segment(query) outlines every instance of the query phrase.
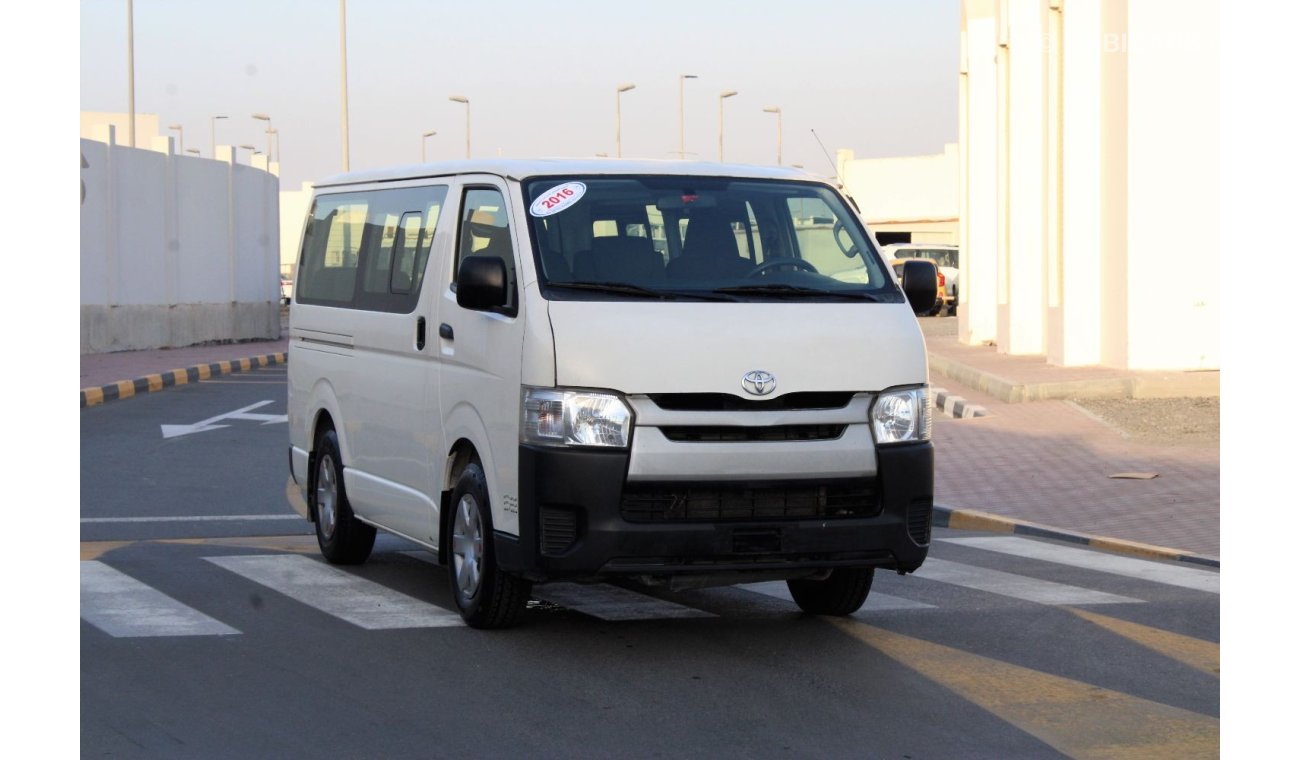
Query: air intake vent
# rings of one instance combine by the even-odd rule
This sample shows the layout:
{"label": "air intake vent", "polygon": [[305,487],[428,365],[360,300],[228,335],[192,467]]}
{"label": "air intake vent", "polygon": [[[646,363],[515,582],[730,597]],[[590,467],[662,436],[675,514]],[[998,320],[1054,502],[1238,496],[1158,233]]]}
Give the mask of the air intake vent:
{"label": "air intake vent", "polygon": [[684,442],[771,442],[830,440],[840,438],[846,426],[829,424],[809,425],[787,425],[756,427],[732,426],[667,426],[659,428],[663,435],[671,441]]}
{"label": "air intake vent", "polygon": [[794,392],[769,400],[749,400],[732,394],[714,393],[650,394],[650,399],[663,410],[711,412],[722,411],[746,411],[751,412],[793,410],[839,409],[848,405],[854,396],[854,392]]}
{"label": "air intake vent", "polygon": [[559,556],[563,554],[573,545],[577,538],[578,528],[577,514],[573,510],[562,508],[544,506],[541,511],[541,553],[546,556]]}
{"label": "air intake vent", "polygon": [[879,506],[874,479],[860,479],[812,485],[801,483],[755,485],[732,483],[701,484],[647,483],[629,483],[624,490],[621,506],[622,517],[631,522],[673,522],[866,517],[878,514]]}
{"label": "air intake vent", "polygon": [[933,507],[931,499],[916,499],[909,506],[907,516],[908,531],[913,541],[919,545],[924,546],[930,543]]}

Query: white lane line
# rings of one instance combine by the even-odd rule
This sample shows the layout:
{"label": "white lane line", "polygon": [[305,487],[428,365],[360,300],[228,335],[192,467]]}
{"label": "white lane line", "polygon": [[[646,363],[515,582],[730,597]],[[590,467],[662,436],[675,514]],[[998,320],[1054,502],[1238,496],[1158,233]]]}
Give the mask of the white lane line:
{"label": "white lane line", "polygon": [[104,518],[81,518],[80,523],[85,524],[132,523],[161,523],[194,522],[249,521],[288,520],[303,521],[302,517],[296,514],[288,515],[221,515],[197,516],[124,517]]}
{"label": "white lane line", "polygon": [[1096,550],[1052,544],[1019,537],[972,537],[939,539],[944,542],[1128,577],[1216,594],[1220,594],[1220,574],[1216,572],[1165,564],[1110,554]]}
{"label": "white lane line", "polygon": [[532,596],[602,620],[614,621],[717,617],[710,613],[607,584],[584,585],[569,583],[552,583],[535,587]]}
{"label": "white lane line", "polygon": [[80,571],[80,617],[114,638],[141,637],[224,635],[239,634],[238,630],[224,624],[99,561],[82,561]]}
{"label": "white lane line", "polygon": [[[873,590],[869,594],[863,608],[856,614],[869,613],[876,611],[901,610],[934,609],[933,605],[920,602],[879,592]],[[788,587],[784,581],[772,581],[763,583],[741,584],[738,588],[794,603],[793,599],[789,592]]]}
{"label": "white lane line", "polygon": [[946,583],[1046,605],[1140,603],[1140,600],[1097,591],[949,561],[927,558],[922,566],[914,575],[919,578]]}
{"label": "white lane line", "polygon": [[299,602],[368,630],[460,626],[464,623],[459,615],[318,561],[299,555],[207,556],[208,561],[254,582],[270,588]]}

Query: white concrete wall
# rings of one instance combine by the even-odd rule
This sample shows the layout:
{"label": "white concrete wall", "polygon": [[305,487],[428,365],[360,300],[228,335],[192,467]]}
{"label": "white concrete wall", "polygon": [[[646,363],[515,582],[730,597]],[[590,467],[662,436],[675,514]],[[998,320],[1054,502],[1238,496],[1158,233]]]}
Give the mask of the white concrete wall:
{"label": "white concrete wall", "polygon": [[847,193],[855,199],[869,224],[894,224],[914,222],[955,222],[958,216],[958,157],[956,144],[948,144],[942,154],[923,156],[862,159],[853,160],[851,151],[838,151],[845,160],[840,162],[840,175]]}
{"label": "white concrete wall", "polygon": [[1193,370],[1219,367],[1219,224],[1219,102],[1218,3],[1213,0],[1129,0],[1127,40],[1117,40],[1112,55],[1122,55],[1126,46],[1128,62],[1128,200],[1127,237],[1128,273],[1127,310],[1129,315],[1127,365],[1136,369],[1188,368]]}
{"label": "white concrete wall", "polygon": [[1102,3],[1055,0],[963,0],[960,164],[963,305],[958,314],[958,338],[973,345],[993,339],[1002,353],[1045,355],[1050,362],[1065,365],[1100,364],[1138,370],[1215,370],[1219,364],[1217,215],[1218,5],[1212,0],[1108,0]]}
{"label": "white concrete wall", "polygon": [[279,263],[281,274],[290,274],[296,266],[301,246],[301,240],[306,218],[310,203],[313,184],[309,182],[303,182],[300,190],[280,192],[279,199],[280,253]]}
{"label": "white concrete wall", "polygon": [[1010,354],[1039,354],[1044,353],[1046,220],[1046,108],[1047,92],[1045,47],[1047,0],[1013,0],[1003,3],[1007,37],[1005,71],[1007,87],[1003,128],[1006,132],[1007,192],[999,201],[1005,205],[1006,233],[1004,237],[1003,297],[998,304],[998,348]]}
{"label": "white concrete wall", "polygon": [[81,208],[81,353],[192,345],[198,342],[279,338],[277,178],[266,172],[233,163],[175,155],[172,137],[156,137],[150,150],[115,145],[115,130],[106,126],[98,129],[98,140],[80,140],[85,195]]}
{"label": "white concrete wall", "polygon": [[958,337],[964,343],[978,345],[995,341],[997,336],[1000,208],[999,203],[999,116],[998,23],[995,0],[968,0],[962,7],[962,51],[964,66],[961,112],[960,165],[964,174],[959,186],[960,263],[961,301],[958,310]]}

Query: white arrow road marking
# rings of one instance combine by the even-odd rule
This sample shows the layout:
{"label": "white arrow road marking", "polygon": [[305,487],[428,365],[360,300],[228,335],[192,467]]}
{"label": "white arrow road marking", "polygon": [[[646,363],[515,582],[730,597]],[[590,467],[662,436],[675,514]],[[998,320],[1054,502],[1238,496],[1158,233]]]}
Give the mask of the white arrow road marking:
{"label": "white arrow road marking", "polygon": [[252,410],[271,404],[273,400],[265,400],[242,408],[187,425],[161,425],[162,435],[164,439],[229,427],[229,425],[214,424],[226,420],[258,421],[266,425],[281,423],[287,423],[287,415],[261,414],[252,413]]}

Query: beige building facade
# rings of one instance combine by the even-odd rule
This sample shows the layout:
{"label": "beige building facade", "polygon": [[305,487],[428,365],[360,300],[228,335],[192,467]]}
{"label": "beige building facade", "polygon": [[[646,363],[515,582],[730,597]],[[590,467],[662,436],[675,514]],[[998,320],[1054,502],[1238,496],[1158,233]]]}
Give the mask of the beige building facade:
{"label": "beige building facade", "polygon": [[837,150],[837,172],[845,190],[858,205],[861,213],[882,245],[899,242],[957,244],[959,240],[958,210],[959,206],[958,183],[959,158],[957,144],[948,144],[942,154],[907,157],[855,159],[853,150]]}
{"label": "beige building facade", "polygon": [[1057,365],[1100,365],[1137,370],[1206,370],[1219,368],[1218,73],[1218,3],[1213,0],[963,0],[961,18],[958,207],[964,301],[958,312],[959,339],[969,344],[995,343],[1000,353],[1038,355]]}

